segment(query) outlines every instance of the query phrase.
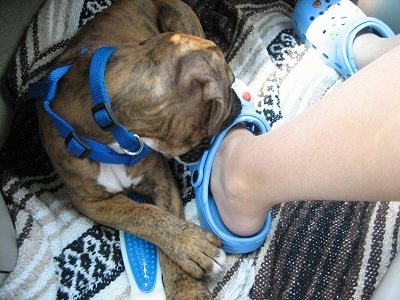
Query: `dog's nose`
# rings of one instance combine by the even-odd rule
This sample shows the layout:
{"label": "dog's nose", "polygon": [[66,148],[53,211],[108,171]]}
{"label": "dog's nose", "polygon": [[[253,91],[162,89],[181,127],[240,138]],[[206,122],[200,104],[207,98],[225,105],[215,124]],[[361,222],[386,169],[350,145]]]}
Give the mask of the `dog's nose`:
{"label": "dog's nose", "polygon": [[183,163],[190,164],[197,162],[201,157],[205,150],[206,151],[210,146],[210,139],[206,139],[192,149],[185,153],[179,156],[179,160],[183,162]]}

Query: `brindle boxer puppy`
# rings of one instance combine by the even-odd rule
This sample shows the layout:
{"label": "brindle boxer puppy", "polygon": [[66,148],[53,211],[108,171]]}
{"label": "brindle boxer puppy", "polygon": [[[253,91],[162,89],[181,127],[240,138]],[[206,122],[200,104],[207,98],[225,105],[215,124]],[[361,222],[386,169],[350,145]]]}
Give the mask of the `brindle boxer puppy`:
{"label": "brindle boxer puppy", "polygon": [[[56,61],[55,67],[72,63],[71,69],[60,81],[52,108],[81,135],[108,145],[119,151],[114,138],[109,131],[101,129],[93,119],[91,109],[93,105],[88,82],[88,68],[94,52],[100,46],[109,45],[118,48],[108,60],[104,77],[114,114],[121,124],[141,137],[146,144],[155,150],[131,167],[119,164],[108,164],[74,156],[67,151],[64,140],[39,101],[38,108],[39,121],[44,146],[56,170],[65,184],[74,206],[85,215],[101,224],[126,231],[144,238],[158,246],[163,274],[163,280],[168,299],[209,299],[210,295],[201,279],[206,275],[219,272],[224,261],[224,254],[220,248],[220,242],[215,236],[184,220],[182,203],[175,179],[164,156],[179,157],[216,134],[232,116],[235,107],[230,87],[234,79],[221,52],[212,41],[205,40],[201,26],[195,15],[187,5],[177,0],[117,0],[114,4],[82,29],[71,42],[68,48]],[[125,195],[132,190],[144,196],[147,204],[137,204]],[[87,49],[83,55],[81,49]]]}

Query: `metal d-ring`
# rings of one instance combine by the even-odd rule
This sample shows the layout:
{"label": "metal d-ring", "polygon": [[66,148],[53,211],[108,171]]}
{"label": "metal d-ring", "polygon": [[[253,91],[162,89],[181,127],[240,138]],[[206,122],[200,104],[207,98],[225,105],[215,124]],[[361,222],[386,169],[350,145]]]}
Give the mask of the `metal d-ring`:
{"label": "metal d-ring", "polygon": [[136,134],[133,134],[133,137],[137,139],[139,143],[139,150],[134,152],[128,150],[120,146],[120,149],[127,154],[133,156],[140,154],[144,148],[144,143],[140,137]]}

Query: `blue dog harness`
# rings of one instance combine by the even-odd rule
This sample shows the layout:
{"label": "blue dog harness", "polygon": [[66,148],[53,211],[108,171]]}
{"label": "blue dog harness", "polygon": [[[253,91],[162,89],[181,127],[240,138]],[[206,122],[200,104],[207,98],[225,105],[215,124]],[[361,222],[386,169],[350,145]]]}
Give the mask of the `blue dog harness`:
{"label": "blue dog harness", "polygon": [[65,144],[69,152],[75,156],[83,159],[88,158],[95,161],[113,164],[123,164],[129,166],[134,165],[153,150],[146,145],[138,135],[126,129],[117,119],[112,110],[104,78],[106,64],[109,58],[116,49],[112,47],[102,47],[97,49],[93,56],[90,64],[89,77],[89,84],[93,102],[92,113],[95,121],[100,128],[106,131],[110,131],[119,145],[123,153],[119,153],[103,143],[81,136],[60,116],[52,110],[51,103],[54,99],[56,94],[59,80],[70,70],[71,65],[62,66],[52,71],[49,75],[46,81],[34,83],[29,85],[29,94],[34,98],[43,99],[43,107],[49,115],[61,135],[65,140]]}

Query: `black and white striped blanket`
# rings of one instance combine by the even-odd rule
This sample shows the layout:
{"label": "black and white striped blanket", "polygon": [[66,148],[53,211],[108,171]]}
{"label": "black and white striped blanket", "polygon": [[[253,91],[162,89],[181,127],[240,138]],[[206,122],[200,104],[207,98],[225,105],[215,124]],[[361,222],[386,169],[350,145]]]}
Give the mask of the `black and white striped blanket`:
{"label": "black and white striped blanket", "polygon": [[[41,146],[33,104],[26,97],[27,84],[43,77],[53,59],[62,51],[76,31],[114,1],[108,0],[47,0],[30,25],[7,74],[6,93],[17,111],[10,135],[0,154],[0,184],[17,230],[18,249],[18,261],[14,271],[10,273],[0,287],[0,299],[127,299],[130,290],[121,256],[118,231],[97,225],[79,213],[72,207],[62,183],[50,164]],[[209,286],[215,299],[369,299],[399,247],[400,202],[360,203],[309,201],[274,206],[271,230],[263,246],[253,253],[242,255],[231,255],[221,276],[209,280]],[[275,127],[293,118],[342,81],[336,72],[326,66],[310,51],[294,37],[290,19],[295,0],[187,0],[200,19],[208,38],[216,42],[223,50],[230,65],[236,76],[246,82],[255,93],[257,109]],[[197,223],[198,219],[187,169],[177,163],[172,163],[181,188],[187,219]]]}

